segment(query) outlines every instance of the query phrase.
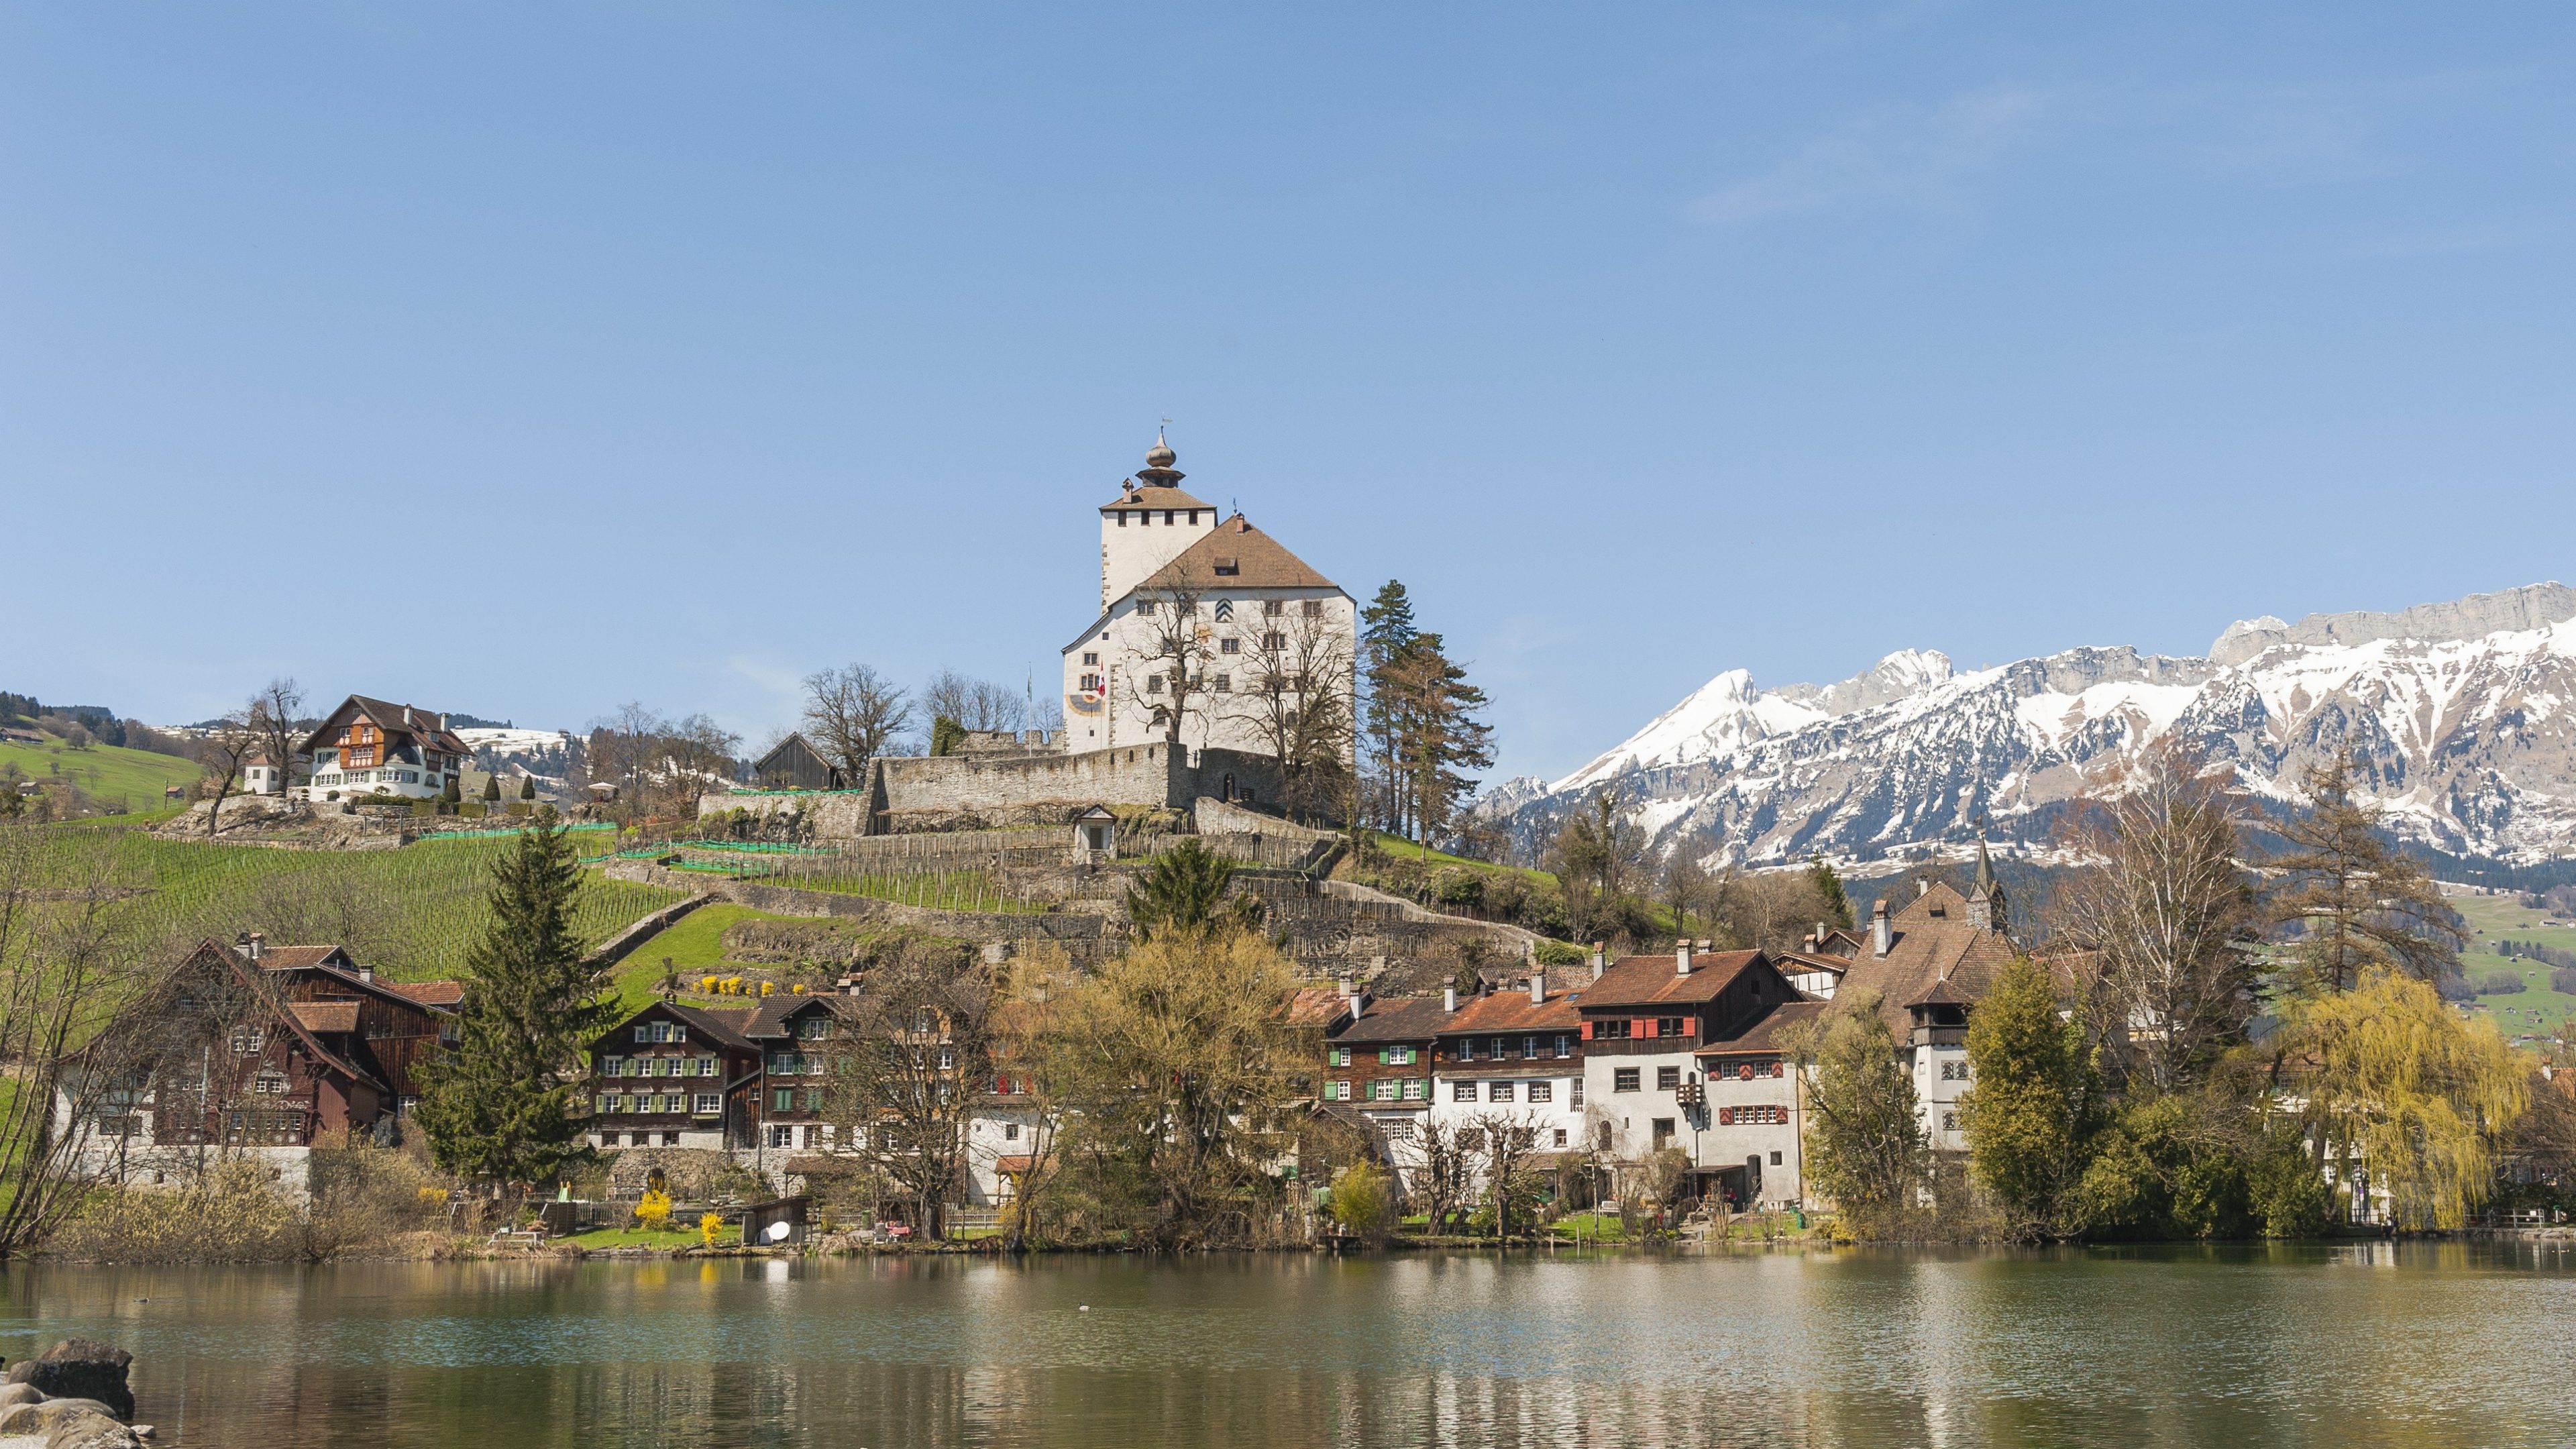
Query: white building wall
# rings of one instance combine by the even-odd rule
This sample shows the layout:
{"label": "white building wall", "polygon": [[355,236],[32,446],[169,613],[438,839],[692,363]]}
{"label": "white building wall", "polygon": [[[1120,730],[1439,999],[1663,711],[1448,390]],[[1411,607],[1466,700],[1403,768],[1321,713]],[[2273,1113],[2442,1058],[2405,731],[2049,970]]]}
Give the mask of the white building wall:
{"label": "white building wall", "polygon": [[[1322,628],[1345,671],[1336,686],[1347,699],[1353,682],[1348,673],[1356,652],[1357,604],[1338,589],[1213,589],[1200,601],[1195,627],[1207,646],[1200,672],[1208,687],[1191,698],[1181,742],[1192,749],[1212,747],[1267,754],[1269,745],[1254,698],[1242,686],[1257,672],[1261,635],[1274,629],[1295,642],[1307,623],[1297,612],[1311,599],[1324,608]],[[1154,692],[1149,680],[1171,668],[1158,649],[1159,631],[1133,596],[1121,595],[1098,626],[1064,651],[1065,747],[1072,754],[1163,741],[1167,730],[1153,719],[1157,705],[1168,705],[1171,694]],[[1280,600],[1289,613],[1276,619],[1261,612],[1264,600]],[[1223,652],[1229,638],[1237,644],[1235,655]],[[1229,605],[1230,618],[1219,618],[1219,604]],[[1227,690],[1214,689],[1218,676],[1225,676]]]}
{"label": "white building wall", "polygon": [[1708,1167],[1744,1166],[1749,1159],[1760,1162],[1759,1182],[1752,1201],[1738,1206],[1752,1208],[1785,1206],[1801,1202],[1804,1194],[1801,1155],[1802,1110],[1798,1076],[1783,1065],[1775,1072],[1771,1064],[1757,1064],[1750,1080],[1741,1075],[1740,1067],[1727,1066],[1711,1071],[1703,1081],[1706,1101],[1695,1159]]}
{"label": "white building wall", "polygon": [[[1697,1080],[1698,1067],[1690,1048],[1677,1041],[1674,1050],[1635,1054],[1587,1055],[1584,1062],[1586,1118],[1598,1144],[1602,1128],[1607,1128],[1608,1153],[1618,1160],[1634,1162],[1654,1152],[1653,1124],[1656,1119],[1669,1119],[1675,1128],[1668,1144],[1693,1152],[1695,1165],[1703,1165],[1696,1156],[1700,1141],[1691,1113],[1680,1104],[1678,1087],[1659,1087],[1663,1067],[1676,1069],[1678,1083]],[[1632,1068],[1637,1071],[1639,1087],[1632,1091],[1617,1090],[1618,1072]]]}
{"label": "white building wall", "polygon": [[[1218,509],[1204,505],[1196,509],[1101,508],[1101,607],[1104,611],[1202,537],[1216,530]],[[1194,512],[1198,522],[1188,521]]]}
{"label": "white building wall", "polygon": [[1966,1151],[1969,1142],[1959,1126],[1958,1102],[1971,1087],[1967,1052],[1963,1041],[1919,1043],[1908,1050],[1919,1107],[1919,1119],[1930,1145],[1937,1151]]}

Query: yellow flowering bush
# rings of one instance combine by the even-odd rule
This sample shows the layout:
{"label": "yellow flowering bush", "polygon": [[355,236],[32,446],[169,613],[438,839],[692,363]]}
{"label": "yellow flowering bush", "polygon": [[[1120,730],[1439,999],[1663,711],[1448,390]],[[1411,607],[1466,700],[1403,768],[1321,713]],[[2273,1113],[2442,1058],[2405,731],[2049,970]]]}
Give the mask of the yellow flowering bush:
{"label": "yellow flowering bush", "polygon": [[672,1201],[668,1193],[647,1189],[635,1209],[635,1215],[642,1227],[648,1230],[661,1230],[667,1227],[672,1208]]}
{"label": "yellow flowering bush", "polygon": [[709,1212],[703,1215],[698,1225],[704,1245],[712,1247],[718,1242],[724,1221],[719,1213]]}

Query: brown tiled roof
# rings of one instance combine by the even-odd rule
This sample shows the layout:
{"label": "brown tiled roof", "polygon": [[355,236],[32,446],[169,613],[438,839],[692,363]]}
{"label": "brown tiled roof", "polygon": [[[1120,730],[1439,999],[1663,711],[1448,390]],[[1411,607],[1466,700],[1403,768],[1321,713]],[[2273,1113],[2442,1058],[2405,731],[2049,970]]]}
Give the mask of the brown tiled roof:
{"label": "brown tiled roof", "polygon": [[272,945],[264,947],[258,959],[261,966],[271,970],[303,969],[342,964],[332,958],[344,956],[344,948],[337,945]]}
{"label": "brown tiled roof", "polygon": [[1579,1007],[1584,1010],[1664,1003],[1688,1003],[1714,1000],[1745,970],[1764,958],[1759,950],[1696,953],[1690,975],[1679,974],[1675,954],[1623,957],[1580,993]]}
{"label": "brown tiled roof", "polygon": [[1025,1174],[1031,1170],[1034,1160],[1033,1155],[1023,1154],[999,1156],[995,1162],[995,1172],[1006,1175]]}
{"label": "brown tiled roof", "polygon": [[[322,724],[303,741],[298,752],[307,752],[331,742],[324,737],[335,733],[341,715],[352,710],[376,723],[389,737],[404,735],[416,737],[430,749],[470,757],[474,752],[451,730],[438,728],[441,712],[353,695],[327,715]],[[404,709],[411,709],[413,723],[404,724]]]}
{"label": "brown tiled roof", "polygon": [[1450,1015],[1444,1008],[1442,1000],[1433,996],[1369,1001],[1359,1017],[1331,1033],[1331,1040],[1339,1044],[1390,1041],[1428,1040],[1440,1029]]}
{"label": "brown tiled roof", "polygon": [[667,1001],[663,1004],[674,1016],[701,1030],[721,1043],[744,1049],[755,1049],[745,1030],[757,1008],[700,1008]]}
{"label": "brown tiled roof", "polygon": [[1133,510],[1196,509],[1214,510],[1212,505],[1189,494],[1176,486],[1159,486],[1148,484],[1122,494],[1120,498],[1102,506],[1102,512]]}
{"label": "brown tiled roof", "polygon": [[1831,1003],[1820,1001],[1794,1001],[1778,1004],[1733,1037],[1705,1044],[1695,1049],[1700,1056],[1777,1055],[1783,1050],[1777,1037],[1783,1030],[1818,1018],[1831,1009]]}
{"label": "brown tiled roof", "polygon": [[420,1004],[436,1007],[451,1007],[461,1004],[464,994],[463,984],[452,980],[403,983],[384,983],[392,990]]}
{"label": "brown tiled roof", "polygon": [[358,1028],[359,1003],[354,1001],[301,1001],[285,1003],[286,1008],[307,1030],[317,1033],[355,1033]]}
{"label": "brown tiled roof", "polygon": [[1937,883],[1891,916],[1891,951],[1882,959],[1866,952],[1851,962],[1836,995],[1867,987],[1882,995],[1881,1015],[1900,1036],[1911,1027],[1910,1005],[1936,1003],[1972,1004],[1983,996],[1999,969],[2018,953],[2009,938],[2000,930],[1981,930],[1968,922],[1966,898],[1946,883]]}
{"label": "brown tiled roof", "polygon": [[1334,987],[1301,987],[1292,992],[1285,1007],[1286,1018],[1292,1025],[1331,1028],[1347,1010],[1347,999]]}
{"label": "brown tiled roof", "polygon": [[1336,586],[1238,513],[1220,524],[1215,531],[1199,539],[1136,587],[1141,589],[1284,588],[1332,588]]}
{"label": "brown tiled roof", "polygon": [[1573,1031],[1579,1028],[1578,992],[1551,991],[1545,1004],[1533,1005],[1525,988],[1517,991],[1498,991],[1467,1002],[1438,1029],[1440,1035],[1542,1031]]}

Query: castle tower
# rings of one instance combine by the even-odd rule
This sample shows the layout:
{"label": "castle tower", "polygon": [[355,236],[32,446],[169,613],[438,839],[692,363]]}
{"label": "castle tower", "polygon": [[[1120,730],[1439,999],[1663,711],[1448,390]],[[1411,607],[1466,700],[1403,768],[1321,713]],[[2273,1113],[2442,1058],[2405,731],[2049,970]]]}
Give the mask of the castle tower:
{"label": "castle tower", "polygon": [[1101,608],[1105,613],[1116,601],[1218,526],[1217,509],[1180,489],[1184,475],[1173,467],[1176,456],[1159,430],[1156,443],[1146,456],[1146,466],[1122,485],[1122,495],[1101,507]]}

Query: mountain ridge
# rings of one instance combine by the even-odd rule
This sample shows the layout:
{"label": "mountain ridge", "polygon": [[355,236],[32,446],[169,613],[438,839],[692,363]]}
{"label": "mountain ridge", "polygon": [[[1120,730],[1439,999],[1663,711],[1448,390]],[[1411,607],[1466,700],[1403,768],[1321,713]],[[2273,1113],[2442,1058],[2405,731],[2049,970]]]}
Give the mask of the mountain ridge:
{"label": "mountain ridge", "polygon": [[2268,616],[2229,624],[2202,658],[2150,654],[2125,645],[2088,645],[1965,673],[1937,650],[1899,650],[1846,681],[1761,690],[1744,670],[1725,670],[1613,748],[1558,781],[1508,780],[1476,803],[1478,818],[1502,826],[1524,852],[1540,848],[1569,808],[1614,789],[1661,850],[1696,848],[1711,856],[1760,865],[1817,853],[1856,864],[1968,837],[1985,821],[2009,831],[2039,821],[2101,783],[2149,742],[2174,735],[2229,765],[2260,795],[2294,801],[2303,769],[2346,743],[2357,753],[2366,787],[2400,834],[2454,854],[2530,862],[2576,845],[2576,590],[2551,582],[2391,612],[2312,613],[2292,624]]}

